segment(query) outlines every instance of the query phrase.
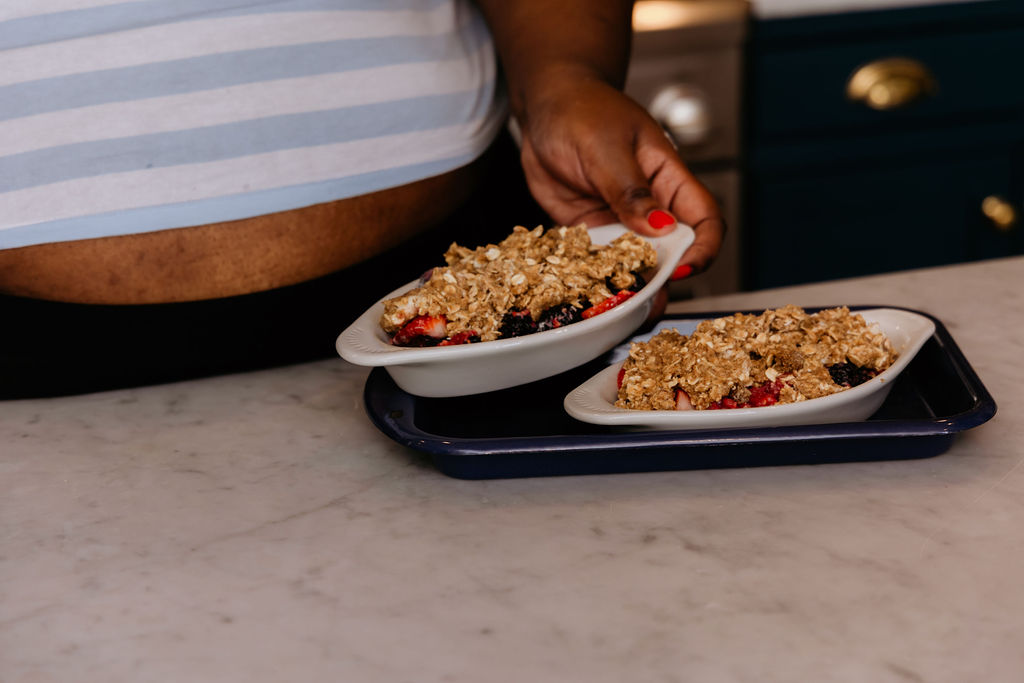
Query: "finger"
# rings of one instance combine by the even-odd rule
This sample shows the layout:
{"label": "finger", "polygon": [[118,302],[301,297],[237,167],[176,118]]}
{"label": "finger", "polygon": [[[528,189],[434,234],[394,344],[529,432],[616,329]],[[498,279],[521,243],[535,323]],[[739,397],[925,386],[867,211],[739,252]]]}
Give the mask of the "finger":
{"label": "finger", "polygon": [[[693,226],[695,236],[694,241],[683,254],[676,269],[673,274],[672,279],[681,279],[695,273],[703,272],[709,267],[720,250],[726,228],[724,222],[719,216],[705,218]],[[686,272],[686,266],[691,270]]]}
{"label": "finger", "polygon": [[[721,248],[726,228],[719,206],[710,192],[677,157],[673,156],[665,160],[657,161],[659,170],[654,176],[652,184],[657,198],[665,202],[679,219],[694,230],[694,241],[681,258],[672,278],[680,279],[694,273],[702,272],[708,268]],[[657,160],[644,157],[643,164],[654,166]]]}
{"label": "finger", "polygon": [[662,236],[676,228],[676,218],[657,201],[650,184],[637,159],[633,144],[618,144],[600,150],[600,163],[591,164],[591,183],[621,222],[637,233],[649,236]]}
{"label": "finger", "polygon": [[585,211],[584,213],[578,213],[567,220],[561,222],[566,225],[577,225],[584,224],[589,228],[593,228],[618,223],[619,219],[609,208],[604,207]]}
{"label": "finger", "polygon": [[652,299],[652,307],[646,318],[646,322],[651,325],[661,320],[665,313],[669,299],[669,290],[667,286],[662,286]]}

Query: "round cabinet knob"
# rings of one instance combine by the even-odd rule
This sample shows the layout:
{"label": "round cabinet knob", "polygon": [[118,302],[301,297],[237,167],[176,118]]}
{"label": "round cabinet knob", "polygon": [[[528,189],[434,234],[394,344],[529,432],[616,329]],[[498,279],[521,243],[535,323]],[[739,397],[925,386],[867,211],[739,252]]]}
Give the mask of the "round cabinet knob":
{"label": "round cabinet knob", "polygon": [[652,99],[649,108],[651,114],[669,133],[678,145],[693,145],[706,141],[711,129],[711,115],[707,97],[700,89],[684,84],[675,84],[662,88]]}
{"label": "round cabinet knob", "polygon": [[936,82],[929,70],[921,63],[912,59],[895,57],[873,61],[858,68],[849,79],[846,85],[846,94],[849,99],[861,102],[874,110],[888,110],[901,108],[934,94],[937,89]]}
{"label": "round cabinet knob", "polygon": [[999,196],[993,195],[985,198],[982,202],[981,208],[982,212],[992,223],[999,231],[1009,231],[1015,226],[1018,220],[1018,215],[1016,210],[1010,202]]}

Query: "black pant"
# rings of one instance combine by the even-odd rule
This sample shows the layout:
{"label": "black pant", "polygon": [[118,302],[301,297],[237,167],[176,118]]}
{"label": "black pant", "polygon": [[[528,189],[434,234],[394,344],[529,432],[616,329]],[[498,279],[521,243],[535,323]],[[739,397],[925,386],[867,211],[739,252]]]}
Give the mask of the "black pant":
{"label": "black pant", "polygon": [[513,142],[502,136],[489,153],[479,192],[443,225],[398,248],[356,266],[311,281],[264,292],[199,302],[135,305],[72,304],[0,295],[0,399],[48,397],[163,383],[310,361],[335,356],[334,342],[339,333],[381,296],[442,262],[442,255],[452,241],[472,247],[502,239],[516,223],[532,227],[548,220],[528,194]]}

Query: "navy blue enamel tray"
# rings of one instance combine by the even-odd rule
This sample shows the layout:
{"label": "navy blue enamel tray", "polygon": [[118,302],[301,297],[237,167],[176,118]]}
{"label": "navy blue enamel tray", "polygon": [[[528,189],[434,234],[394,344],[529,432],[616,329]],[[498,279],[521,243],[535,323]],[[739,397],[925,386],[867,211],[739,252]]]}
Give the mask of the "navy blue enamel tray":
{"label": "navy blue enamel tray", "polygon": [[[428,455],[440,472],[457,478],[478,479],[790,465],[925,458],[946,452],[959,432],[981,425],[996,413],[996,404],[941,322],[932,315],[915,311],[934,320],[937,330],[899,377],[882,407],[867,421],[825,425],[705,431],[641,431],[579,423],[564,412],[562,402],[566,394],[609,363],[605,356],[580,367],[535,383],[486,394],[452,398],[423,398],[410,395],[397,387],[383,368],[374,368],[367,380],[363,400],[369,417],[382,432],[399,443]],[[683,314],[666,319],[714,318],[732,311]]]}

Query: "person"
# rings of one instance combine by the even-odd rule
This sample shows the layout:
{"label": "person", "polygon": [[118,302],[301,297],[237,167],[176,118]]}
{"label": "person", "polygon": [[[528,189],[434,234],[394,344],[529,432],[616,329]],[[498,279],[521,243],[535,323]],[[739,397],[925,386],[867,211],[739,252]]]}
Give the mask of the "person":
{"label": "person", "polygon": [[[336,334],[377,298],[431,266],[452,240],[472,246],[502,238],[514,225],[623,223],[644,236],[673,230],[677,219],[693,226],[697,237],[674,271],[677,278],[707,268],[721,244],[724,225],[715,202],[688,169],[658,124],[622,92],[631,44],[631,1],[458,0],[183,0],[173,3],[110,3],[103,0],[40,0],[12,5],[0,14],[0,307],[7,331],[0,343],[0,399],[51,396],[151,384],[299,362],[330,356]],[[516,145],[503,130],[509,114],[520,134]]]}

